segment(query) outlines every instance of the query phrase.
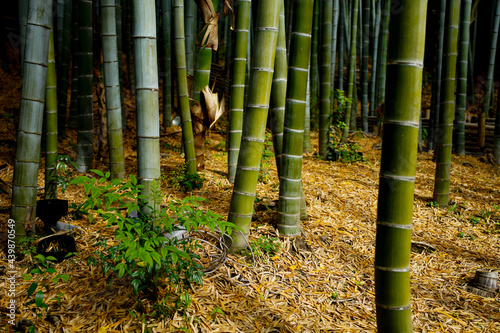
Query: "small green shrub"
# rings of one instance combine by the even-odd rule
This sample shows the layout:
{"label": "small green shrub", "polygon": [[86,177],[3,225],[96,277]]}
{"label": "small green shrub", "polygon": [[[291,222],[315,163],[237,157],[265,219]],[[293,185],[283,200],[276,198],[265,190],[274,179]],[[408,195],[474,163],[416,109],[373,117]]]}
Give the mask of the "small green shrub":
{"label": "small green shrub", "polygon": [[[34,303],[36,307],[35,311],[38,319],[42,319],[43,315],[43,310],[48,311],[50,301],[51,302],[56,301],[59,307],[61,304],[61,297],[64,293],[60,293],[55,297],[45,302],[46,294],[43,292],[49,292],[49,284],[56,285],[59,281],[68,282],[70,276],[66,274],[58,274],[56,269],[51,266],[50,261],[56,261],[56,258],[49,256],[46,257],[39,253],[38,255],[34,256],[35,262],[35,268],[31,269],[30,273],[22,276],[24,281],[28,281],[33,279],[35,275],[41,276],[41,281],[37,282],[32,282],[27,292],[28,300],[25,304],[26,308]],[[30,329],[31,332],[34,327],[33,325]]]}
{"label": "small green shrub", "polygon": [[34,255],[37,251],[37,249],[34,244],[35,238],[36,238],[34,234],[30,235],[32,236],[28,236],[21,239],[19,244],[21,253],[25,256]]}
{"label": "small green shrub", "polygon": [[271,255],[271,256],[279,252],[281,245],[278,238],[269,238],[265,236],[260,236],[256,241],[252,241],[250,245],[251,248],[255,256],[261,256],[264,254]]}
{"label": "small green shrub", "polygon": [[60,186],[63,194],[67,188],[70,184],[71,180],[74,176],[74,169],[76,169],[76,163],[72,161],[70,157],[66,155],[58,155],[57,158],[57,166],[56,164],[57,175],[56,177],[58,185]]}
{"label": "small green shrub", "polygon": [[436,201],[432,201],[427,203],[426,202],[426,206],[430,207],[434,207],[435,208],[439,206],[437,202]]}
{"label": "small green shrub", "polygon": [[328,134],[328,154],[325,160],[334,161],[338,160],[344,163],[348,163],[360,161],[366,161],[360,151],[360,146],[355,143],[348,142],[344,143],[341,142],[342,132],[348,127],[343,121],[345,112],[348,110],[348,106],[352,103],[352,100],[344,95],[344,91],[336,89],[338,90],[331,92],[334,103],[335,110],[331,116],[332,120],[332,125],[329,129]]}
{"label": "small green shrub", "polygon": [[187,192],[194,190],[198,190],[202,188],[204,180],[203,176],[198,173],[192,174],[187,172],[187,166],[185,163],[183,166],[171,172],[167,180],[168,185],[174,188],[182,191]]}
{"label": "small green shrub", "polygon": [[481,221],[481,219],[477,217],[474,216],[470,218],[470,221],[474,226],[480,223]]}
{"label": "small green shrub", "polygon": [[[203,226],[213,231],[217,228],[223,233],[231,233],[234,224],[224,221],[222,217],[210,211],[200,210],[198,204],[204,198],[187,197],[181,202],[169,202],[169,212],[165,209],[156,209],[144,203],[145,197],[139,191],[144,187],[137,183],[137,179],[131,175],[129,180],[109,180],[109,172],[105,174],[97,170],[92,170],[100,178],[92,178],[81,176],[74,179],[71,183],[83,185],[88,198],[80,207],[90,218],[93,213],[107,223],[107,227],[114,229],[114,237],[109,243],[106,239],[97,243],[100,248],[87,261],[89,265],[99,262],[103,265],[103,274],[115,272],[107,276],[111,279],[124,277],[128,278],[135,294],[158,295],[158,286],[166,284],[174,289],[178,285],[182,303],[189,304],[189,300],[183,293],[185,286],[192,282],[202,285],[203,268],[196,253],[201,246],[199,242],[188,238],[171,237],[175,231],[185,229],[189,232]],[[157,182],[151,184],[153,201],[158,208],[161,201],[161,194]]]}

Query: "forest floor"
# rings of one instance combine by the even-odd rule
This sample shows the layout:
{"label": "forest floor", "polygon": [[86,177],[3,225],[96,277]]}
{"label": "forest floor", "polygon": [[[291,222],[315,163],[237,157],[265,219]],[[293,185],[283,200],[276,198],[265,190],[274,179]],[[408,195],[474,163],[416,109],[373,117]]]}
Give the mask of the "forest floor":
{"label": "forest floor", "polygon": [[[312,154],[305,154],[303,162],[303,184],[309,219],[302,222],[303,235],[295,239],[280,238],[275,228],[279,187],[274,160],[270,157],[264,160],[257,191],[254,218],[248,242],[278,238],[282,247],[272,255],[257,253],[254,260],[234,256],[214,272],[205,276],[202,286],[192,285],[191,290],[192,303],[189,308],[165,320],[154,316],[141,318],[142,314],[152,310],[152,301],[142,298],[140,308],[130,285],[123,283],[110,283],[99,267],[86,265],[86,257],[96,250],[96,238],[107,234],[102,222],[89,223],[87,219],[71,219],[71,214],[62,219],[83,229],[75,234],[78,255],[54,266],[58,273],[71,275],[68,281],[51,286],[46,299],[62,293],[60,306],[56,301],[48,302],[49,310],[42,310],[44,319],[37,319],[35,304],[28,305],[27,290],[32,281],[23,281],[21,275],[31,269],[34,258],[28,257],[17,263],[16,287],[17,319],[26,318],[35,323],[40,332],[340,332],[370,332],[376,330],[373,275],[380,150],[380,139],[353,133],[351,140],[357,143],[366,158],[365,162],[348,163],[324,161]],[[411,290],[414,332],[500,332],[500,296],[482,297],[469,292],[467,288],[478,268],[500,268],[500,169],[471,156],[452,156],[450,205],[446,210],[434,207],[432,201],[435,166],[430,153],[419,153],[416,177],[412,240],[416,242],[411,255]],[[214,131],[207,136],[205,180],[201,190],[185,193],[168,184],[169,175],[185,162],[180,151],[180,134],[161,135],[161,156],[163,204],[192,195],[206,198],[201,207],[227,217],[233,187],[227,180],[227,155],[222,133]],[[12,182],[15,148],[15,111],[19,104],[20,84],[14,77],[2,72],[0,79],[0,179],[6,185]],[[125,135],[126,174],[136,174],[135,128],[132,117]],[[4,324],[8,311],[6,254],[4,246],[0,253],[0,290],[0,317]],[[10,196],[7,189],[0,194],[0,234],[5,234],[10,207]],[[82,188],[72,185],[63,193],[59,189],[59,198],[80,204],[86,196]],[[59,154],[75,158],[76,134],[70,129],[67,139],[61,141]],[[43,164],[38,178],[40,190],[44,187]],[[94,168],[106,171],[107,167],[103,161],[96,161]],[[317,136],[313,133],[313,150],[317,151]],[[127,104],[134,113],[132,102],[127,98]],[[179,131],[179,127],[169,129],[168,133]],[[8,327],[2,324],[0,331]]]}

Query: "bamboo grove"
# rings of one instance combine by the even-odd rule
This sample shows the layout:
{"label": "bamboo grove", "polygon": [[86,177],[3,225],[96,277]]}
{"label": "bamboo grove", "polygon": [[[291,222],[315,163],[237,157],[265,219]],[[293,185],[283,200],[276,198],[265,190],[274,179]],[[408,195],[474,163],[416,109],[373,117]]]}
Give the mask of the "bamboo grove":
{"label": "bamboo grove", "polygon": [[[377,222],[375,268],[378,327],[383,332],[410,332],[409,253],[417,148],[435,151],[436,169],[434,199],[442,208],[448,206],[451,158],[453,153],[493,152],[495,162],[500,162],[500,122],[494,82],[498,79],[498,55],[496,51],[500,21],[500,1],[444,0],[429,3],[425,0],[253,0],[18,0],[21,69],[23,81],[12,197],[11,216],[16,222],[16,239],[25,236],[24,224],[33,221],[40,156],[46,156],[45,198],[55,198],[57,194],[56,167],[58,136],[64,137],[68,127],[77,129],[76,166],[83,174],[93,168],[95,128],[105,117],[110,171],[113,179],[125,176],[123,132],[128,130],[129,111],[124,102],[125,91],[135,97],[137,138],[137,178],[143,186],[144,204],[155,205],[150,201],[153,184],[160,179],[160,137],[179,115],[182,132],[182,146],[188,175],[203,171],[205,134],[225,109],[222,105],[227,101],[227,178],[234,185],[227,218],[241,230],[226,240],[233,251],[247,248],[262,154],[268,127],[272,137],[280,185],[277,228],[281,235],[293,237],[301,234],[300,220],[307,217],[301,178],[302,154],[317,151],[318,158],[327,159],[332,150],[347,144],[349,133],[358,130],[382,135],[383,142]],[[98,81],[104,82],[105,112],[94,111],[93,99]],[[427,81],[432,85],[432,98],[429,109],[423,110],[421,104],[422,86]],[[318,131],[319,147],[311,146],[311,131]],[[342,102],[335,98],[335,91],[345,91],[346,100]],[[477,142],[466,142],[466,136],[476,131]],[[40,153],[42,134],[46,136],[46,152]],[[226,94],[220,101],[213,93],[213,89]],[[486,129],[493,129],[494,135],[487,139]],[[492,114],[496,117],[493,125],[488,125]],[[338,132],[338,143],[332,135]]]}

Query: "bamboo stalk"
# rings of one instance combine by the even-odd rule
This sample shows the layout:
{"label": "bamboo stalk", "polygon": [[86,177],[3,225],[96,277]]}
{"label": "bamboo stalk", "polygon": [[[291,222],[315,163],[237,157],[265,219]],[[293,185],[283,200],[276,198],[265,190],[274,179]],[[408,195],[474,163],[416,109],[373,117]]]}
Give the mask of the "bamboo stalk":
{"label": "bamboo stalk", "polygon": [[[320,16],[319,12],[321,0],[320,2],[319,0],[314,2],[314,9],[313,30],[312,34],[311,57],[311,61],[310,74],[311,76],[310,81],[311,97],[310,97],[313,108],[318,104],[319,96],[319,73],[318,54],[319,36]],[[291,23],[293,24],[293,20]]]}
{"label": "bamboo stalk", "polygon": [[442,66],[443,54],[444,31],[446,8],[446,0],[441,0],[440,11],[440,22],[438,35],[436,59],[436,64],[435,68],[431,104],[431,113],[429,125],[429,149],[434,149],[437,144],[437,140],[440,135],[437,131],[439,123],[441,103]]}
{"label": "bamboo stalk", "polygon": [[28,16],[29,4],[29,0],[19,0],[18,5],[18,11],[20,27],[20,57],[21,73],[23,76],[24,66],[23,64],[25,56],[26,36],[26,32]]}
{"label": "bamboo stalk", "polygon": [[357,104],[354,100],[354,93],[355,95],[354,85],[356,77],[355,78],[356,56],[356,48],[357,32],[358,18],[359,0],[355,0],[353,6],[353,10],[351,26],[351,37],[350,54],[350,58],[348,74],[348,80],[347,97],[353,101],[350,106],[347,107],[344,117],[345,128],[342,131],[342,135],[341,142],[345,143],[347,140],[353,109],[354,107],[357,111]]}
{"label": "bamboo stalk", "polygon": [[335,84],[335,70],[336,66],[337,48],[337,36],[339,21],[339,0],[333,0],[333,4],[332,11],[333,9],[332,18],[332,38],[331,45],[332,43],[331,54],[331,68],[330,91],[334,91],[335,87],[334,82]]}
{"label": "bamboo stalk", "polygon": [[71,53],[71,37],[73,4],[69,1],[65,1],[64,10],[62,41],[62,48],[60,56],[60,63],[56,65],[60,68],[58,80],[57,101],[58,99],[58,132],[61,137],[66,137],[66,126],[67,104],[69,81],[69,69]]}
{"label": "bamboo stalk", "polygon": [[457,90],[456,94],[455,125],[455,143],[455,152],[460,155],[465,155],[465,117],[467,94],[467,80],[469,48],[470,30],[470,21],[472,0],[463,0],[461,11],[461,18],[459,51],[458,58],[459,56],[457,71]]}
{"label": "bamboo stalk", "polygon": [[331,51],[332,47],[331,42],[332,36],[333,4],[332,0],[326,0],[323,4],[323,8],[321,18],[321,55],[320,59],[321,63],[320,72],[320,101],[319,124],[319,155],[326,159],[328,154],[329,132],[328,133],[331,123],[331,100],[330,96],[331,74]]}
{"label": "bamboo stalk", "polygon": [[54,43],[53,32],[51,28],[49,38],[48,59],[45,108],[46,130],[46,151],[45,174],[45,199],[57,199],[57,177],[56,173],[57,159],[58,124],[57,105],[57,84]]}
{"label": "bamboo stalk", "polygon": [[458,35],[458,28],[460,9],[460,0],[448,0],[446,11],[444,47],[443,50],[443,68],[441,90],[441,99],[439,123],[438,129],[440,136],[440,140],[436,142],[436,164],[435,183],[433,197],[440,207],[447,207],[449,199],[450,175],[451,164],[453,119],[455,110],[455,90],[456,70]]}
{"label": "bamboo stalk", "polygon": [[100,6],[102,17],[103,63],[104,67],[104,80],[106,99],[107,130],[111,179],[117,179],[125,177],[125,166],[123,146],[122,121],[122,114],[120,96],[121,86],[119,80],[119,65],[117,47],[117,34],[115,21],[116,9],[115,0],[101,0]]}
{"label": "bamboo stalk", "polygon": [[[283,131],[283,153],[281,159],[281,169],[277,227],[280,234],[293,237],[301,234],[300,220],[301,216],[301,198],[302,192],[301,179],[303,147],[304,125],[308,68],[309,68],[313,21],[313,0],[296,0],[295,3],[292,33],[290,47],[290,61],[288,69],[288,81],[285,117]],[[323,35],[322,64],[328,68],[330,64],[331,44],[332,1],[325,1],[322,21],[324,25],[322,31]],[[322,90],[329,90],[330,71],[326,71],[326,73],[322,73]],[[330,100],[329,96],[326,96],[327,104]],[[327,70],[322,66],[322,71]]]}
{"label": "bamboo stalk", "polygon": [[485,82],[486,90],[483,99],[483,103],[481,113],[480,113],[478,122],[479,124],[477,137],[477,141],[479,148],[484,148],[485,140],[485,119],[488,117],[491,106],[491,99],[493,95],[493,90],[495,67],[496,53],[499,29],[500,27],[500,0],[494,0],[493,3],[494,16],[492,24],[491,35],[490,50],[487,74],[486,83]]}
{"label": "bamboo stalk", "polygon": [[265,137],[265,129],[268,111],[278,31],[280,0],[259,1],[257,6],[254,47],[252,51],[252,60],[247,107],[244,116],[242,138],[238,163],[228,217],[228,221],[233,223],[242,230],[233,231],[231,247],[232,251],[247,248],[247,240],[250,227],[260,165]]}
{"label": "bamboo stalk", "polygon": [[24,75],[21,94],[20,113],[17,135],[17,143],[14,169],[10,218],[15,221],[15,235],[16,251],[19,250],[19,241],[25,237],[25,223],[32,224],[35,218],[36,195],[38,180],[38,173],[40,161],[40,148],[46,89],[47,71],[50,24],[52,8],[50,0],[31,0],[29,5],[26,28],[26,48],[24,54],[23,71]]}
{"label": "bamboo stalk", "polygon": [[379,107],[385,100],[386,74],[387,57],[388,47],[389,30],[390,14],[390,0],[384,0],[384,5],[381,18],[381,28],[382,32],[380,44],[380,55],[379,70],[377,88],[377,100],[375,109]]}
{"label": "bamboo stalk", "polygon": [[163,35],[163,57],[165,70],[163,90],[163,124],[165,128],[171,126],[172,120],[172,59],[170,50],[172,46],[171,33],[171,24],[172,26],[171,17],[172,11],[171,0],[161,0],[162,10],[162,21],[163,27],[162,31]]}
{"label": "bamboo stalk", "polygon": [[339,13],[339,17],[338,40],[339,47],[338,60],[338,89],[342,91],[344,90],[344,68],[345,46],[345,41],[344,37],[345,31],[344,33],[346,22],[345,24],[344,7],[344,0],[340,0]]}
{"label": "bamboo stalk", "polygon": [[231,87],[230,118],[228,138],[228,177],[230,182],[234,183],[239,152],[240,147],[243,118],[245,91],[245,81],[247,62],[247,53],[251,5],[251,0],[239,0],[236,14],[235,41],[235,53],[233,63],[233,79]]}
{"label": "bamboo stalk", "polygon": [[186,58],[187,74],[193,76],[194,71],[195,59],[195,55],[194,50],[196,42],[196,31],[197,23],[196,25],[197,15],[197,7],[195,1],[190,0],[185,3],[185,36]]}
{"label": "bamboo stalk", "polygon": [[381,6],[382,0],[378,0],[376,3],[375,11],[376,19],[375,17],[374,30],[373,48],[372,59],[372,72],[370,82],[369,114],[372,116],[376,107],[376,85],[378,73],[378,60],[379,40],[381,20]]}
{"label": "bamboo stalk", "polygon": [[413,332],[410,299],[410,258],[414,189],[417,155],[417,144],[421,98],[423,62],[425,43],[425,24],[427,8],[427,0],[401,0],[402,11],[391,15],[387,73],[387,90],[379,186],[375,256],[375,297],[378,332]]}
{"label": "bamboo stalk", "polygon": [[368,133],[368,69],[369,47],[369,30],[370,0],[362,0],[363,6],[363,18],[362,16],[363,27],[361,36],[362,46],[361,73],[361,88],[362,92],[361,109],[362,128],[363,132]]}
{"label": "bamboo stalk", "polygon": [[172,7],[174,18],[174,34],[173,38],[175,50],[175,61],[177,69],[177,81],[178,101],[180,110],[182,126],[182,137],[185,154],[185,158],[187,166],[187,172],[193,174],[197,172],[195,147],[194,146],[194,139],[189,100],[186,66],[184,27],[184,0],[174,0]]}
{"label": "bamboo stalk", "polygon": [[79,26],[78,31],[78,44],[79,48],[78,63],[78,121],[77,150],[76,161],[78,172],[86,172],[92,168],[93,148],[94,121],[93,104],[93,58],[92,15],[92,0],[81,0],[78,5],[78,13],[79,17],[78,22]]}
{"label": "bamboo stalk", "polygon": [[[158,209],[159,203],[153,198],[153,181],[159,186],[160,172],[160,136],[158,93],[158,77],[156,31],[155,0],[132,0],[133,21],[132,34],[135,53],[134,62],[136,77],[136,85],[135,89],[137,109],[137,148],[138,182],[145,187],[141,189],[141,194],[146,196],[144,204],[149,205],[154,209]],[[144,207],[146,213],[150,212],[148,208]]]}
{"label": "bamboo stalk", "polygon": [[273,79],[271,92],[269,116],[270,120],[274,151],[277,168],[278,176],[281,174],[281,157],[283,150],[283,130],[285,114],[287,87],[288,65],[287,57],[284,6],[284,1],[282,0],[280,7],[280,16],[278,38],[275,58]]}
{"label": "bamboo stalk", "polygon": [[306,98],[305,118],[304,127],[304,134],[303,151],[304,153],[308,153],[312,151],[311,138],[311,123],[310,102],[310,77],[309,75],[307,79]]}
{"label": "bamboo stalk", "polygon": [[[77,127],[78,119],[78,72],[79,74],[78,65],[79,50],[78,39],[78,15],[75,14],[73,20],[71,30],[72,28],[72,34],[71,49],[74,52],[70,52],[71,64],[71,97],[70,102],[68,122],[68,127],[73,128],[73,129]],[[72,2],[73,6],[72,12],[75,13],[78,9],[78,2]]]}

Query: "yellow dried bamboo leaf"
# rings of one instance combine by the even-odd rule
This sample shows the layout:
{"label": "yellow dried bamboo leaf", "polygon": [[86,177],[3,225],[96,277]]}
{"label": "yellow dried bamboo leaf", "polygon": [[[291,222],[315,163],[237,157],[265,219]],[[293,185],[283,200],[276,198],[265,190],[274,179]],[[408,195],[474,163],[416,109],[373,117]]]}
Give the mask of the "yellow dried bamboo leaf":
{"label": "yellow dried bamboo leaf", "polygon": [[218,93],[213,93],[208,84],[202,91],[205,99],[206,110],[208,117],[209,127],[210,129],[225,112],[225,102],[224,95],[220,102],[218,98]]}
{"label": "yellow dried bamboo leaf", "polygon": [[201,46],[205,47],[209,47],[216,51],[217,51],[218,47],[218,23],[220,14],[216,14],[213,5],[212,0],[198,0],[196,1],[199,6],[202,13],[205,24],[205,32],[201,42]]}
{"label": "yellow dried bamboo leaf", "polygon": [[107,326],[102,326],[98,329],[98,333],[104,333],[108,332],[109,326],[109,325]]}
{"label": "yellow dried bamboo leaf", "polygon": [[231,0],[224,0],[224,13],[227,17],[229,13],[230,10],[231,12],[231,16],[232,18],[230,30],[234,30],[235,24],[235,17],[234,12],[231,6]]}

